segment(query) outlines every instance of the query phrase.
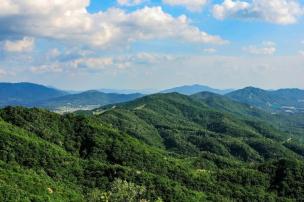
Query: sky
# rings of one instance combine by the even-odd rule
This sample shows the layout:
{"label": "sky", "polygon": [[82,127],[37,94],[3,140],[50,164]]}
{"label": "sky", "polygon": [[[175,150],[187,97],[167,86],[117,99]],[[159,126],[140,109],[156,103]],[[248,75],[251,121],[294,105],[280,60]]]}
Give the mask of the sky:
{"label": "sky", "polygon": [[267,89],[290,88],[304,88],[304,0],[90,0],[0,0],[0,82],[33,82],[68,90],[82,90],[106,88],[119,89],[163,89],[180,85],[201,84],[223,89],[253,86]]}

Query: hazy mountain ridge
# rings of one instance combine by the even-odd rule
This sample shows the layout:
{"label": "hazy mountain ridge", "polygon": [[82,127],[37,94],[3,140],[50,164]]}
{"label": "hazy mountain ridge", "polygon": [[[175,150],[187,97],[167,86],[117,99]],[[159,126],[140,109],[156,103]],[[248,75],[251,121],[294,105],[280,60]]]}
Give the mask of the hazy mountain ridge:
{"label": "hazy mountain ridge", "polygon": [[287,112],[289,113],[304,112],[304,90],[296,89],[289,89],[269,90],[265,90],[257,88],[251,87],[246,88],[242,89],[231,92],[225,95],[237,101],[251,105],[267,111],[274,112]]}
{"label": "hazy mountain ridge", "polygon": [[93,90],[77,93],[70,93],[41,85],[32,83],[0,83],[0,107],[10,106],[14,106],[37,107],[44,108],[62,113],[74,111],[79,110],[88,110],[99,107],[105,105],[129,101],[144,96],[138,93],[130,94],[105,93]]}
{"label": "hazy mountain ridge", "polygon": [[107,93],[91,90],[92,91],[87,91],[77,94],[67,95],[39,102],[32,104],[37,107],[41,107],[57,111],[63,110],[61,111],[75,111],[81,109],[91,109],[106,105],[124,102],[130,101],[143,96],[143,95],[138,93],[136,94],[123,94]]}
{"label": "hazy mountain ridge", "polygon": [[[71,93],[37,84],[29,83],[0,83],[0,107],[11,106],[41,107],[62,112],[66,112],[78,110],[88,110],[105,105],[129,101],[144,96],[139,93],[126,94],[112,93],[107,93],[94,90],[76,93]],[[247,104],[254,107],[274,113],[280,112],[295,113],[304,112],[304,91],[299,89],[291,89],[267,90],[251,87],[233,91],[231,90],[220,90],[201,85],[189,85],[161,91],[161,93],[168,93],[175,92],[186,95],[192,95],[203,92],[207,92],[224,95],[236,101]]]}
{"label": "hazy mountain ridge", "polygon": [[200,85],[197,84],[193,85],[187,85],[164,90],[159,93],[172,93],[174,92],[186,95],[190,95],[201,92],[210,92],[223,95],[224,94],[226,94],[234,90],[230,89],[226,89],[224,90],[212,88],[208,86]]}
{"label": "hazy mountain ridge", "polygon": [[29,83],[23,82],[25,83],[0,83],[0,107],[11,105],[14,106],[18,105],[25,106],[30,106],[32,102],[36,102],[61,96],[68,94],[66,92],[52,88],[37,84]]}

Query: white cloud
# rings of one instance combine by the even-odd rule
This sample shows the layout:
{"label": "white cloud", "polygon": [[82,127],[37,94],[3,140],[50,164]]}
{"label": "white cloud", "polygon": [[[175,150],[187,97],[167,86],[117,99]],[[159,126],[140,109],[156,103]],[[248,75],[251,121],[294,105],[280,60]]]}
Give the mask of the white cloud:
{"label": "white cloud", "polygon": [[113,34],[107,36],[111,37],[108,41],[120,42],[142,40],[162,39],[167,38],[174,38],[180,40],[190,42],[203,43],[223,44],[227,42],[217,36],[213,36],[208,34],[189,24],[187,17],[183,15],[175,18],[169,14],[164,12],[161,7],[145,7],[145,8],[135,11],[131,13],[125,13],[124,11],[116,9],[111,9],[106,13],[102,14],[102,18],[109,20],[113,26],[111,28]]}
{"label": "white cloud", "polygon": [[293,24],[297,22],[299,17],[301,17],[304,13],[303,7],[301,5],[298,0],[253,0],[249,2],[245,1],[224,0],[223,4],[218,4],[214,5],[213,10],[213,14],[215,18],[220,19],[230,18],[253,19],[263,20],[272,23],[285,25],[289,24]]}
{"label": "white cloud", "polygon": [[301,56],[304,56],[304,50],[300,50],[299,53]]}
{"label": "white cloud", "polygon": [[36,66],[30,68],[30,71],[33,73],[60,73],[64,71],[61,65],[57,63],[53,63],[55,64],[48,64]]}
{"label": "white cloud", "polygon": [[117,0],[117,2],[119,5],[126,6],[133,6],[141,4],[145,1],[143,0]]}
{"label": "white cloud", "polygon": [[115,47],[120,47],[139,40],[150,40],[172,38],[188,42],[222,44],[226,42],[218,36],[210,35],[196,27],[190,24],[186,16],[174,17],[163,11],[161,7],[147,7],[130,12],[125,11],[117,8],[111,8],[105,11],[92,14],[85,9],[89,4],[89,0],[83,0],[39,1],[9,0],[0,0],[0,5],[5,1],[5,7],[0,6],[0,16],[1,30],[9,35],[39,37],[55,39],[70,43],[86,45],[102,48]]}
{"label": "white cloud", "polygon": [[129,68],[133,66],[138,66],[142,65],[146,67],[148,65],[153,65],[171,61],[176,59],[176,57],[169,55],[158,54],[142,52],[136,54],[128,55],[109,56],[107,57],[103,56],[85,55],[75,55],[69,59],[69,55],[67,55],[67,58],[61,58],[63,54],[69,54],[64,52],[55,57],[49,57],[48,53],[53,52],[53,49],[47,53],[46,58],[41,65],[33,65],[30,69],[32,73],[52,73],[73,72],[80,71],[89,72],[93,71],[94,72],[109,70],[121,70]]}
{"label": "white cloud", "polygon": [[0,78],[7,75],[7,73],[4,69],[0,69]]}
{"label": "white cloud", "polygon": [[158,64],[166,61],[170,61],[175,59],[175,57],[170,55],[156,54],[152,53],[140,52],[142,53],[138,53],[130,57],[128,57],[128,60],[133,63],[142,64]]}
{"label": "white cloud", "polygon": [[250,6],[250,4],[246,2],[241,1],[225,0],[224,1],[222,4],[218,4],[214,5],[213,10],[213,14],[215,18],[220,19],[224,19],[227,17],[234,17],[240,14],[239,12],[241,12],[249,8]]}
{"label": "white cloud", "polygon": [[1,0],[0,3],[1,3],[0,12],[0,16],[2,15],[6,15],[15,13],[19,13],[18,12],[19,9],[17,5],[11,2],[11,0]]}
{"label": "white cloud", "polygon": [[243,50],[251,54],[260,55],[273,55],[276,51],[276,44],[274,42],[268,41],[266,42],[264,42],[260,45],[251,45],[247,47],[244,47]]}
{"label": "white cloud", "polygon": [[75,60],[71,62],[72,66],[72,67],[77,68],[84,68],[96,70],[101,69],[105,69],[114,65],[114,63],[113,58],[109,57],[101,58],[103,57],[98,58],[100,57],[93,58],[94,57],[90,58],[82,58]]}
{"label": "white cloud", "polygon": [[99,56],[91,57],[83,57],[73,60],[69,61],[64,65],[62,66],[68,66],[73,69],[99,70],[112,69],[125,69],[134,65],[149,65],[162,63],[166,61],[170,61],[174,59],[174,57],[169,55],[165,55],[149,53],[148,53],[143,52],[132,55],[128,55],[111,57],[97,57]]}
{"label": "white cloud", "polygon": [[46,55],[47,59],[53,59],[59,57],[61,54],[61,52],[56,48],[49,50]]}
{"label": "white cloud", "polygon": [[203,50],[205,51],[203,52],[205,52],[210,54],[215,53],[218,51],[216,49],[212,48],[207,48]]}
{"label": "white cloud", "polygon": [[173,6],[183,6],[187,8],[188,10],[196,12],[199,11],[201,11],[202,7],[209,1],[207,0],[163,0],[163,3]]}
{"label": "white cloud", "polygon": [[34,46],[34,39],[29,37],[24,37],[23,39],[19,40],[12,41],[8,40],[5,41],[3,47],[4,51],[11,52],[27,52],[32,50]]}

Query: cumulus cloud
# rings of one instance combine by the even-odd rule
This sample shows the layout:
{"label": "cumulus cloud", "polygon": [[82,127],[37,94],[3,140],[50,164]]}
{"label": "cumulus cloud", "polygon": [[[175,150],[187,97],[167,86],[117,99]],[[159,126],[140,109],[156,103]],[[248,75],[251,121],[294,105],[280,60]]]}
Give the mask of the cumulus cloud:
{"label": "cumulus cloud", "polygon": [[272,23],[285,25],[289,24],[293,24],[297,22],[299,17],[301,17],[304,13],[303,7],[298,0],[253,0],[249,2],[245,1],[224,0],[223,4],[218,4],[214,5],[213,10],[213,14],[215,18],[219,19],[232,18],[249,19],[253,19],[262,20]]}
{"label": "cumulus cloud", "polygon": [[125,69],[132,66],[133,65],[147,65],[158,64],[166,61],[170,61],[174,59],[174,57],[169,55],[156,54],[150,53],[141,52],[133,55],[129,55],[110,57],[100,57],[96,56],[88,57],[84,57],[69,61],[69,65],[73,68],[77,69],[98,70],[102,70],[111,68],[121,69]]}
{"label": "cumulus cloud", "polygon": [[119,5],[126,6],[133,6],[141,4],[145,1],[143,0],[117,0],[117,2]]}
{"label": "cumulus cloud", "polygon": [[268,41],[269,42],[264,42],[260,45],[251,45],[247,47],[244,47],[243,50],[251,54],[260,55],[273,55],[276,51],[276,44],[274,42]]}
{"label": "cumulus cloud", "polygon": [[215,18],[220,19],[224,19],[227,17],[234,17],[241,16],[245,14],[247,9],[250,7],[250,4],[246,2],[241,1],[225,0],[224,1],[222,4],[218,4],[214,5],[213,10],[213,14]]}
{"label": "cumulus cloud", "polygon": [[183,6],[187,8],[188,10],[196,12],[199,11],[201,11],[202,7],[209,1],[207,0],[163,0],[163,3],[173,6]]}
{"label": "cumulus cloud", "polygon": [[[50,50],[46,55],[46,57],[42,64],[38,65],[32,65],[30,69],[32,73],[54,73],[71,72],[82,71],[91,72],[91,71],[95,72],[107,70],[123,70],[129,68],[133,66],[148,65],[153,65],[171,61],[176,59],[176,57],[170,55],[141,52],[136,54],[129,55],[107,56],[98,56],[91,54],[87,55],[87,54],[82,55],[73,53],[73,57],[70,57],[70,53],[64,52],[60,52],[57,50]],[[55,57],[49,57],[51,52],[56,52],[56,55],[52,55]]]}
{"label": "cumulus cloud", "polygon": [[4,51],[9,52],[27,52],[32,50],[34,46],[34,39],[29,37],[24,37],[23,39],[19,40],[12,41],[8,40],[5,41],[3,45],[3,47]]}
{"label": "cumulus cloud", "polygon": [[0,0],[1,5],[6,5],[0,7],[0,33],[0,40],[6,37],[6,35],[26,36],[49,38],[59,40],[70,43],[76,43],[95,47],[104,48],[119,46],[134,42],[140,40],[147,40],[173,38],[189,42],[202,43],[224,44],[226,41],[217,36],[210,35],[191,24],[185,15],[175,17],[163,11],[161,7],[147,7],[130,12],[127,12],[121,9],[113,8],[93,14],[89,13],[86,9],[90,2],[89,0],[83,0],[39,1],[9,0]]}

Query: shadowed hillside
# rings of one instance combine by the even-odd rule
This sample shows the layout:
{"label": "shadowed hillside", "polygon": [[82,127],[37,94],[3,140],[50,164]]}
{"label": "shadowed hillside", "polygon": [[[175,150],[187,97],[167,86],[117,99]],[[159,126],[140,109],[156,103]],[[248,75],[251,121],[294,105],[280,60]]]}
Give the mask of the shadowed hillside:
{"label": "shadowed hillside", "polygon": [[20,105],[25,106],[29,106],[32,104],[31,103],[62,96],[67,94],[66,92],[47,87],[41,85],[29,83],[0,83],[0,107],[9,106],[7,105],[15,106]]}

